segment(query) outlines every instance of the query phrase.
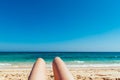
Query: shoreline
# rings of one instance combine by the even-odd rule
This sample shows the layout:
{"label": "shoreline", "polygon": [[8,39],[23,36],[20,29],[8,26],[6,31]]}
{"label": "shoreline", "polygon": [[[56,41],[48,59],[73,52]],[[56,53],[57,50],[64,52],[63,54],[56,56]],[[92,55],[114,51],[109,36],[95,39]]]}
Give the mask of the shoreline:
{"label": "shoreline", "polygon": [[[120,69],[120,66],[113,67],[109,66],[111,67],[71,67],[67,66],[68,69],[85,69],[89,68],[102,69],[112,69],[110,68],[116,69]],[[0,67],[0,71],[2,69],[31,69],[33,66],[26,67],[22,66],[23,67],[20,66],[18,67]],[[49,66],[45,67],[48,69],[51,69],[53,67],[51,66],[52,67]]]}
{"label": "shoreline", "polygon": [[[112,64],[108,63],[103,63],[105,64],[101,63],[103,64],[99,63],[93,63],[95,64],[87,63],[81,64],[73,63],[75,64],[70,63],[72,64],[69,63],[69,64],[66,62],[65,61],[66,66],[71,68],[74,67],[72,68],[77,67],[75,68],[79,67],[77,68],[81,67],[85,68],[86,66],[86,68],[89,67],[96,67],[94,68],[99,67],[120,67],[120,63],[110,63]],[[23,63],[25,62],[21,63],[23,62],[18,62],[17,64],[5,63],[0,63],[0,68],[3,68],[1,67],[5,68],[14,67],[12,68],[23,67],[27,67],[25,68],[32,67],[34,63],[35,62],[29,63]],[[47,68],[48,67],[52,67],[52,63],[46,63]]]}
{"label": "shoreline", "polygon": [[[102,68],[108,69],[111,68],[120,68],[120,66],[84,66],[78,65],[80,66],[76,65],[78,66],[70,65],[65,65],[68,67],[66,68],[73,69],[71,68],[75,69],[73,68],[77,69],[82,68],[80,69],[84,68],[82,69],[89,68],[99,68],[97,69]],[[14,66],[0,66],[0,70],[3,69],[30,69],[34,66],[32,65],[27,66],[23,65],[16,65]],[[46,65],[47,68],[52,68],[52,65]]]}

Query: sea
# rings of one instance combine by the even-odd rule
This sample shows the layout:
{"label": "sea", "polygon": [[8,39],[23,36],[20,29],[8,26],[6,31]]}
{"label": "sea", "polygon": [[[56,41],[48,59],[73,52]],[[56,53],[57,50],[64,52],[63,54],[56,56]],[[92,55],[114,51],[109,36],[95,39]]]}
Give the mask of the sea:
{"label": "sea", "polygon": [[14,67],[18,67],[22,66],[23,67],[27,67],[32,66],[37,59],[38,58],[43,58],[45,60],[48,67],[51,67],[52,62],[54,58],[58,56],[59,57],[63,60],[68,67],[120,67],[120,52],[0,52],[0,68]]}

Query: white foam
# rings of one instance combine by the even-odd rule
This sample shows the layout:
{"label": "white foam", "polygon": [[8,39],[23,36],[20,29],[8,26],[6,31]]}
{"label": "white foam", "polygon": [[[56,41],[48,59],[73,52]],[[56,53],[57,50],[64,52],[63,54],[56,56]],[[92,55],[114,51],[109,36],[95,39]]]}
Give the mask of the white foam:
{"label": "white foam", "polygon": [[13,64],[5,63],[0,63],[0,66],[11,66]]}
{"label": "white foam", "polygon": [[75,64],[73,65],[66,65],[69,67],[120,67],[120,64],[85,64],[79,65]]}
{"label": "white foam", "polygon": [[71,62],[80,63],[84,63],[84,61],[73,61]]}

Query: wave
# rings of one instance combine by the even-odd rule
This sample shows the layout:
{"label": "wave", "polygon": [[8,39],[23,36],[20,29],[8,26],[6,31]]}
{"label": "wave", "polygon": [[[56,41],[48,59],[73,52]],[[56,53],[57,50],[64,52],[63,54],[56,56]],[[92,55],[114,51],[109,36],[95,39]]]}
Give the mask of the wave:
{"label": "wave", "polygon": [[85,61],[82,61],[77,60],[73,61],[70,62],[74,63],[85,63]]}
{"label": "wave", "polygon": [[[67,67],[75,67],[79,68],[84,67],[82,68],[87,67],[120,67],[120,63],[118,64],[114,63],[116,64],[84,64],[84,62],[85,61],[77,61],[79,63],[83,63],[83,64],[72,64],[66,63]],[[18,67],[23,66],[27,67],[28,66],[33,66],[31,65],[27,65],[23,64],[19,65],[14,65],[7,63],[0,63],[0,68],[4,67],[2,68],[7,67]],[[48,63],[50,64],[47,64],[47,67],[52,67],[52,63]],[[75,62],[76,62],[76,61],[75,61]]]}
{"label": "wave", "polygon": [[11,66],[13,64],[7,63],[0,63],[0,66]]}
{"label": "wave", "polygon": [[81,65],[73,64],[71,65],[66,65],[69,67],[120,67],[120,64],[83,64]]}

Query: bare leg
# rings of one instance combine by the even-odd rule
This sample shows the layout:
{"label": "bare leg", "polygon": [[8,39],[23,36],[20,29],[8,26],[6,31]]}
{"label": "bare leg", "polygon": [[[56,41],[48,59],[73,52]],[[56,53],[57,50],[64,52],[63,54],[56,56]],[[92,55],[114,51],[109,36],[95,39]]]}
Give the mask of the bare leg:
{"label": "bare leg", "polygon": [[46,65],[45,61],[41,58],[38,58],[38,59],[35,63],[33,67],[29,76],[28,80],[46,80],[47,79],[46,76]]}
{"label": "bare leg", "polygon": [[57,56],[54,60],[52,66],[53,64],[53,68],[55,79],[56,80],[74,80],[73,76],[72,75],[67,68],[64,62],[58,57]]}

